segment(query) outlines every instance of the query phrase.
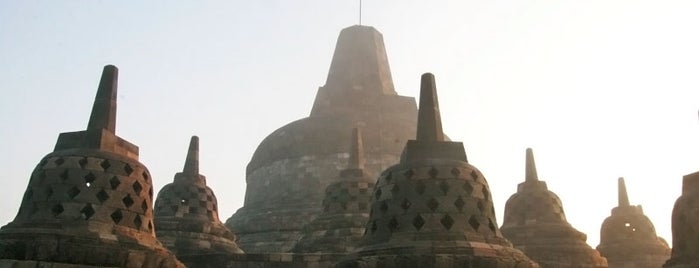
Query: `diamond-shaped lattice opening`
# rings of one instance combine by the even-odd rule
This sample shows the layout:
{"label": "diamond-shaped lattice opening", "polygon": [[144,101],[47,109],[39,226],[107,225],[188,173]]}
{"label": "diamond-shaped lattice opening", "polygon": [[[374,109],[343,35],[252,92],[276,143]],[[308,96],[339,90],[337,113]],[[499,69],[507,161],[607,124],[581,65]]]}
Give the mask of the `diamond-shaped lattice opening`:
{"label": "diamond-shaped lattice opening", "polygon": [[143,189],[141,185],[137,180],[132,186],[133,189],[136,194],[140,194],[140,193],[142,190]]}
{"label": "diamond-shaped lattice opening", "polygon": [[453,226],[454,222],[453,218],[448,214],[446,214],[440,221],[443,226],[448,230]]}
{"label": "diamond-shaped lattice opening", "polygon": [[142,174],[142,176],[146,182],[147,181],[149,180],[149,175],[145,170]]}
{"label": "diamond-shaped lattice opening", "polygon": [[459,197],[455,200],[454,204],[456,208],[457,207],[460,210],[458,211],[462,211],[463,208],[465,204],[464,200],[460,197]]}
{"label": "diamond-shaped lattice opening", "polygon": [[425,222],[423,218],[419,214],[413,219],[412,224],[418,231],[424,226]]}
{"label": "diamond-shaped lattice opening", "polygon": [[30,187],[28,187],[28,188],[25,192],[23,199],[23,202],[28,202],[31,198],[33,195],[33,189]]}
{"label": "diamond-shaped lattice opening", "polygon": [[149,221],[148,224],[148,230],[151,231],[153,230],[153,226],[152,221]]}
{"label": "diamond-shaped lattice opening", "polygon": [[378,200],[380,197],[382,193],[382,190],[381,189],[377,189],[375,193],[375,198]]}
{"label": "diamond-shaped lattice opening", "polygon": [[490,194],[488,188],[484,186],[483,188],[482,186],[482,192],[485,200],[489,200],[490,196]]}
{"label": "diamond-shaped lattice opening", "polygon": [[109,195],[102,189],[96,194],[97,199],[101,202],[99,203],[104,203],[105,201],[109,199]]}
{"label": "diamond-shaped lattice opening", "polygon": [[83,158],[81,158],[78,162],[79,166],[84,169],[85,167],[88,163],[88,159],[85,157]]}
{"label": "diamond-shaped lattice opening", "polygon": [[148,205],[147,203],[144,199],[141,205],[141,207],[145,214],[146,211],[147,213]]}
{"label": "diamond-shaped lattice opening", "polygon": [[57,216],[63,212],[64,210],[63,206],[60,204],[55,204],[51,209],[52,212],[54,216]]}
{"label": "diamond-shaped lattice opening", "polygon": [[132,167],[128,164],[127,163],[124,167],[124,170],[127,176],[130,176],[133,171],[134,171]]}
{"label": "diamond-shaped lattice opening", "polygon": [[110,166],[111,168],[111,165],[108,160],[104,159],[106,160],[103,160],[100,164],[100,165],[103,169],[105,172]]}
{"label": "diamond-shaped lattice opening", "polygon": [[428,208],[429,208],[434,212],[437,208],[439,206],[439,202],[434,198],[431,198],[427,203]]}
{"label": "diamond-shaped lattice opening", "polygon": [[140,228],[142,225],[142,220],[140,215],[136,215],[133,222],[137,228]]}
{"label": "diamond-shaped lattice opening", "polygon": [[470,173],[471,178],[475,181],[477,182],[478,181],[478,177],[479,177],[476,171],[475,170],[471,170],[473,171]]}
{"label": "diamond-shaped lattice opening", "polygon": [[153,189],[154,188],[150,187],[148,193],[150,198],[154,197],[153,196]]}
{"label": "diamond-shaped lattice opening", "polygon": [[415,190],[418,194],[423,194],[425,191],[426,186],[422,180],[420,180],[416,183]]}
{"label": "diamond-shaped lattice opening", "polygon": [[69,178],[69,174],[68,170],[64,170],[59,176],[63,181],[65,181]]}
{"label": "diamond-shaped lattice opening", "polygon": [[392,177],[392,172],[388,172],[388,173],[385,177],[385,181],[388,183],[390,183],[393,178]]}
{"label": "diamond-shaped lattice opening", "polygon": [[473,191],[473,187],[469,181],[464,181],[463,189],[465,190],[468,195],[472,195]]}
{"label": "diamond-shaped lattice opening", "polygon": [[129,207],[132,205],[133,205],[134,201],[133,200],[130,196],[131,195],[128,195],[122,199],[123,204],[128,208]]}
{"label": "diamond-shaped lattice opening", "polygon": [[496,232],[496,226],[491,219],[489,219],[489,223],[488,226],[490,230],[494,233]]}
{"label": "diamond-shaped lattice opening", "polygon": [[398,193],[400,190],[400,186],[399,188],[398,184],[394,184],[393,189],[392,187],[391,191],[394,195]]}
{"label": "diamond-shaped lattice opening", "polygon": [[86,220],[90,218],[95,214],[95,210],[93,208],[90,204],[88,204],[80,210],[81,214],[83,217]]}
{"label": "diamond-shaped lattice opening", "polygon": [[468,222],[469,222],[469,225],[476,231],[478,231],[479,225],[480,227],[480,222],[477,220],[475,216],[471,216]]}
{"label": "diamond-shaped lattice opening", "polygon": [[110,215],[110,216],[114,223],[118,224],[123,218],[123,216],[121,210],[117,210]]}
{"label": "diamond-shaped lattice opening", "polygon": [[401,209],[402,207],[405,211],[406,210],[411,207],[411,202],[408,200],[404,198],[401,204]]}
{"label": "diamond-shaped lattice opening", "polygon": [[394,217],[389,221],[388,226],[389,230],[392,232],[397,229],[399,224],[398,223],[397,219]]}
{"label": "diamond-shaped lattice opening", "polygon": [[432,178],[436,178],[436,177],[438,174],[439,173],[437,169],[433,167],[432,166],[428,172],[428,175]]}
{"label": "diamond-shaped lattice opening", "polygon": [[67,191],[68,196],[72,199],[80,193],[80,190],[76,187],[74,186]]}
{"label": "diamond-shaped lattice opening", "polygon": [[480,199],[477,203],[477,207],[481,213],[486,213],[485,209],[485,205],[484,204]]}
{"label": "diamond-shaped lattice opening", "polygon": [[95,180],[96,180],[96,176],[92,173],[91,172],[84,176],[85,183],[88,188],[91,187]]}
{"label": "diamond-shaped lattice opening", "polygon": [[412,169],[408,169],[407,171],[402,174],[408,179],[411,179],[414,175],[414,171]]}
{"label": "diamond-shaped lattice opening", "polygon": [[120,184],[121,183],[118,177],[117,176],[113,176],[109,181],[110,185],[112,189],[112,190],[116,190],[117,188]]}
{"label": "diamond-shaped lattice opening", "polygon": [[61,164],[65,163],[65,160],[61,157],[57,158],[55,161],[54,159],[54,163],[58,166],[63,165]]}
{"label": "diamond-shaped lattice opening", "polygon": [[388,206],[386,202],[384,201],[382,201],[380,206],[379,209],[380,209],[382,213],[384,213],[388,210]]}
{"label": "diamond-shaped lattice opening", "polygon": [[445,194],[448,192],[449,188],[449,184],[444,180],[442,180],[439,185],[440,190]]}
{"label": "diamond-shaped lattice opening", "polygon": [[450,173],[455,177],[458,178],[460,176],[461,172],[458,168],[452,168]]}

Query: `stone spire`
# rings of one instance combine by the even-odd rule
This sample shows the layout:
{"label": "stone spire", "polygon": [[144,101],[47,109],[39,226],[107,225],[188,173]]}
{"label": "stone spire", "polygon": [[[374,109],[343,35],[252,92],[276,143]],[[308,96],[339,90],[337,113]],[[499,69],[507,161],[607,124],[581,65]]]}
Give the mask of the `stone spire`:
{"label": "stone spire", "polygon": [[492,199],[487,182],[480,171],[466,162],[466,157],[462,142],[444,141],[433,74],[423,74],[421,85],[421,96],[418,120],[417,139],[407,141],[400,163],[385,170],[378,179],[372,198],[371,211],[362,245],[354,255],[339,263],[337,267],[403,267],[407,265],[425,267],[539,267],[521,252],[513,248],[500,232],[496,222]]}
{"label": "stone spire", "polygon": [[365,172],[364,165],[364,151],[360,128],[353,128],[348,168],[341,171],[338,181],[326,187],[323,203],[323,212],[304,228],[305,232],[303,236],[295,246],[293,251],[307,253],[350,253],[360,244],[365,228],[365,223],[369,218],[369,209],[372,195],[371,191],[375,184],[375,178],[372,173]]}
{"label": "stone spire", "polygon": [[657,236],[654,226],[648,217],[644,215],[641,205],[635,206],[630,205],[624,179],[620,177],[618,180],[618,206],[612,209],[611,216],[605,219],[601,227],[600,236],[600,243],[596,248],[603,256],[607,258],[610,268],[619,267],[637,267],[644,268],[659,267],[669,258],[670,250],[666,242]]}
{"label": "stone spire", "polygon": [[236,236],[219,221],[217,200],[213,192],[206,184],[205,176],[199,174],[199,140],[198,136],[192,136],[183,171],[175,175],[174,182],[163,186],[157,196],[154,211],[157,237],[163,244],[189,266],[198,268],[201,264],[188,262],[187,256],[213,254],[239,254],[243,252],[235,242]]}
{"label": "stone spire", "polygon": [[618,207],[626,207],[630,206],[630,202],[629,201],[627,192],[625,182],[623,177],[619,177],[618,182]]}
{"label": "stone spire", "polygon": [[562,268],[583,267],[589,268],[596,267],[607,267],[607,262],[600,254],[586,243],[586,235],[578,231],[567,222],[561,200],[556,194],[548,190],[546,182],[538,179],[532,148],[526,148],[525,180],[517,186],[517,192],[510,197],[506,203],[503,223],[501,230],[504,236],[512,242],[515,247],[522,250],[525,254],[544,267],[558,267]]}
{"label": "stone spire", "polygon": [[18,266],[33,266],[51,263],[52,267],[63,267],[68,264],[89,267],[182,267],[181,263],[155,239],[153,220],[152,197],[153,192],[151,176],[147,168],[138,161],[138,147],[115,135],[117,68],[109,64],[104,69],[87,130],[60,134],[53,152],[44,157],[33,171],[18,213],[13,221],[0,229],[0,259],[14,260]]}

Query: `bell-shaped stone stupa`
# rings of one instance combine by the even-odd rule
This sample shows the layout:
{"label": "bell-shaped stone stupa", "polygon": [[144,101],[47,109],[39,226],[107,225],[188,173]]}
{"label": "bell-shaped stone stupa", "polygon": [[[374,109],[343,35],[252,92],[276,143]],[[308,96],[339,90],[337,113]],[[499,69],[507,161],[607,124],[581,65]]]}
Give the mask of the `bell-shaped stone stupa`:
{"label": "bell-shaped stone stupa", "polygon": [[191,139],[188,152],[183,171],[175,175],[174,182],[166,185],[159,191],[155,203],[155,221],[157,238],[169,249],[179,257],[189,255],[218,254],[238,254],[243,252],[235,242],[236,236],[219,220],[217,199],[213,192],[206,184],[206,178],[199,173],[199,138],[194,135]]}
{"label": "bell-shaped stone stupa", "polygon": [[699,227],[699,197],[699,172],[695,172],[684,176],[681,196],[676,200],[672,214],[672,227],[673,243],[671,257],[663,266],[665,268],[694,268],[699,267]]}
{"label": "bell-shaped stone stupa", "polygon": [[665,261],[669,259],[671,251],[666,242],[657,236],[654,226],[648,217],[644,214],[641,205],[634,206],[630,205],[625,184],[624,178],[618,178],[618,206],[612,209],[611,216],[605,219],[601,227],[600,238],[600,243],[596,248],[603,256],[607,258],[610,268],[654,268],[661,267]]}
{"label": "bell-shaped stone stupa", "polygon": [[369,209],[372,194],[375,183],[375,177],[364,170],[364,151],[361,132],[359,128],[354,128],[353,136],[349,154],[349,161],[348,168],[339,173],[340,180],[328,186],[326,190],[326,196],[323,202],[323,213],[305,227],[304,235],[294,248],[294,252],[315,253],[327,252],[332,253],[348,253],[353,251],[361,240],[365,230],[365,225],[369,218]]}
{"label": "bell-shaped stone stupa", "polygon": [[422,75],[417,134],[416,140],[409,140],[405,146],[400,163],[385,170],[379,177],[372,199],[371,211],[363,244],[356,253],[339,263],[338,267],[539,267],[520,251],[514,248],[501,234],[496,220],[492,198],[487,182],[479,170],[469,164],[462,143],[445,141],[437,99],[434,76],[430,73]]}
{"label": "bell-shaped stone stupa", "polygon": [[580,268],[607,267],[607,261],[595,250],[586,243],[587,236],[573,227],[567,221],[561,200],[557,195],[548,189],[546,181],[539,181],[532,149],[528,148],[526,152],[525,181],[518,185],[517,192],[508,199],[504,212],[504,220],[501,229],[504,236],[511,241],[516,248],[521,249],[524,253],[543,267],[558,268]]}
{"label": "bell-shaped stone stupa", "polygon": [[184,267],[156,238],[154,231],[152,202],[153,192],[151,176],[146,167],[138,161],[138,147],[115,135],[118,68],[109,65],[104,67],[87,130],[60,134],[54,150],[42,159],[33,172],[16,218],[0,230],[0,267],[27,267],[84,267]]}

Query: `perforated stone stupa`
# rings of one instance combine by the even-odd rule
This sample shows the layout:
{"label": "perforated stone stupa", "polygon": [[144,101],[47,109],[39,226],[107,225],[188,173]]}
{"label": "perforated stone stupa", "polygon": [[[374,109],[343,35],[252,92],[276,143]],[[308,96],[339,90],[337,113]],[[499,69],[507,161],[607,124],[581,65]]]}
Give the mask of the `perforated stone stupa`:
{"label": "perforated stone stupa", "polygon": [[199,137],[193,136],[190,142],[189,148],[183,171],[176,174],[172,183],[166,185],[159,191],[155,204],[155,220],[157,237],[165,246],[178,256],[210,254],[240,254],[244,252],[235,244],[236,236],[219,220],[217,199],[213,192],[206,184],[206,178],[199,173]]}
{"label": "perforated stone stupa", "polygon": [[364,151],[361,132],[359,128],[354,128],[349,158],[348,167],[339,174],[340,180],[328,186],[326,190],[326,195],[323,201],[323,212],[304,228],[304,235],[295,246],[294,252],[309,252],[348,253],[353,251],[361,240],[365,230],[365,225],[369,218],[369,207],[371,203],[371,198],[376,178],[364,170]]}
{"label": "perforated stone stupa", "polygon": [[641,205],[632,206],[629,201],[624,178],[618,178],[618,206],[612,209],[611,216],[605,219],[601,227],[600,236],[600,244],[596,247],[600,253],[607,258],[610,268],[654,268],[661,267],[665,261],[669,259],[671,251],[666,242],[657,236],[654,226],[648,217],[644,214]]}
{"label": "perforated stone stupa", "polygon": [[521,250],[533,260],[537,262],[543,267],[557,268],[574,267],[578,268],[607,267],[607,260],[586,243],[587,236],[573,227],[567,221],[561,200],[557,195],[548,189],[546,181],[539,181],[532,149],[528,148],[526,152],[525,181],[518,185],[517,192],[508,199],[504,212],[504,219],[501,230],[505,237],[510,240],[515,247]]}
{"label": "perforated stone stupa", "polygon": [[663,267],[668,268],[682,268],[699,267],[699,227],[699,208],[699,178],[699,171],[683,177],[682,195],[676,200],[672,214],[672,226],[673,244],[671,258],[665,263]]}
{"label": "perforated stone stupa", "polygon": [[380,175],[373,194],[370,218],[367,224],[363,245],[354,255],[338,264],[339,267],[539,267],[521,252],[513,247],[501,234],[496,221],[491,194],[486,180],[479,170],[468,163],[462,142],[446,142],[443,134],[434,78],[433,74],[423,74],[421,82],[420,104],[416,139],[408,141],[398,164],[388,168]]}
{"label": "perforated stone stupa", "polygon": [[154,231],[152,202],[153,188],[149,171],[138,159],[138,147],[115,135],[116,122],[117,81],[118,71],[116,67],[109,65],[104,67],[87,130],[60,134],[54,150],[43,158],[33,171],[16,218],[10,223],[0,229],[0,267],[79,267],[143,267],[184,267],[156,238]]}
{"label": "perforated stone stupa", "polygon": [[319,88],[312,110],[309,116],[282,127],[272,133],[261,142],[248,165],[246,177],[247,186],[244,205],[225,223],[239,235],[238,245],[248,253],[271,252],[289,252],[302,235],[302,229],[321,212],[326,187],[340,179],[337,174],[346,167],[351,130],[354,126],[362,127],[366,161],[364,172],[378,174],[385,168],[398,162],[403,144],[415,134],[416,117],[417,111],[414,98],[397,95],[394,88],[382,36],[375,28],[367,26],[353,26],[342,30],[340,34],[325,85]]}

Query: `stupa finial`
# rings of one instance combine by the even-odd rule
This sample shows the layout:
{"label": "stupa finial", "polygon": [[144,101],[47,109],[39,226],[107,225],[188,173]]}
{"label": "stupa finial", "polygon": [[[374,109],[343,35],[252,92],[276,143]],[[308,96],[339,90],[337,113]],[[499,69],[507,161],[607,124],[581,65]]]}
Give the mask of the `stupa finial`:
{"label": "stupa finial", "polygon": [[626,188],[625,182],[623,177],[619,177],[618,180],[618,206],[621,207],[626,207],[630,206],[630,204]]}
{"label": "stupa finial", "polygon": [[421,78],[420,97],[419,104],[417,130],[417,141],[444,141],[444,136],[436,89],[436,84],[434,75],[430,73],[424,73]]}
{"label": "stupa finial", "polygon": [[196,136],[192,136],[190,142],[189,148],[184,167],[182,173],[190,175],[199,175],[199,138]]}
{"label": "stupa finial", "polygon": [[115,134],[117,98],[118,70],[114,65],[105,65],[102,74],[90,117],[87,129],[104,129]]}
{"label": "stupa finial", "polygon": [[527,148],[526,151],[526,158],[525,177],[525,181],[538,181],[538,176],[535,162],[534,158],[533,151],[531,148]]}

